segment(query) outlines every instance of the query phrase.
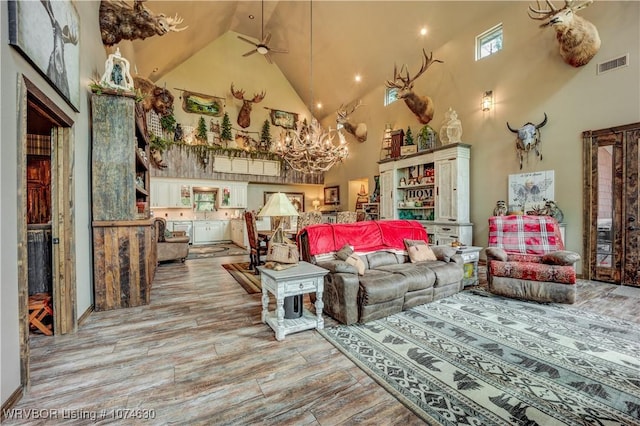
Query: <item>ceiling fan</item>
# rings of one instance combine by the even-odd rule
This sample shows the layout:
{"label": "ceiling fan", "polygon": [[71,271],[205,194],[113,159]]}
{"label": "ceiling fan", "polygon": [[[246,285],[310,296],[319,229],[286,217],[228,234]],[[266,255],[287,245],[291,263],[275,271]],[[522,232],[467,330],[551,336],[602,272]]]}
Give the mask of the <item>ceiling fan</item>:
{"label": "ceiling fan", "polygon": [[238,38],[256,47],[243,55],[243,57],[249,56],[257,52],[264,56],[268,63],[271,64],[273,63],[271,58],[270,53],[290,53],[285,49],[279,49],[270,47],[269,43],[271,39],[271,33],[267,32],[265,36],[264,32],[264,1],[262,1],[261,26],[261,40],[257,43],[251,40],[240,35],[238,35]]}

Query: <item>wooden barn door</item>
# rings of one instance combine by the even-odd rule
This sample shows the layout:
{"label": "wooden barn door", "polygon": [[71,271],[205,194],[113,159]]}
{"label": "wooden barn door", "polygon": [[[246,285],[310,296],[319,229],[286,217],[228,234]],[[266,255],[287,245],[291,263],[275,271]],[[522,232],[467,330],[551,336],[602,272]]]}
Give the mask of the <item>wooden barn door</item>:
{"label": "wooden barn door", "polygon": [[584,132],[585,185],[584,202],[584,249],[583,276],[588,279],[640,287],[640,205],[638,199],[640,192],[638,181],[640,166],[639,144],[640,136],[640,123],[593,131]]}

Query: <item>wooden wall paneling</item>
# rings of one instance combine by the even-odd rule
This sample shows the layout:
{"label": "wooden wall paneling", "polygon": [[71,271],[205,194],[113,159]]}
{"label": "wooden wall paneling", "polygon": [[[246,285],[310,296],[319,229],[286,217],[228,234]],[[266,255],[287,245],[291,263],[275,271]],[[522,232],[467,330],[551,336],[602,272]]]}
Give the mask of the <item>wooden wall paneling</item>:
{"label": "wooden wall paneling", "polygon": [[73,164],[74,138],[71,128],[54,128],[52,132],[53,153],[52,158],[52,182],[52,236],[53,240],[52,251],[54,283],[53,299],[54,321],[54,334],[63,334],[74,332],[77,324],[76,319],[76,290],[74,228],[75,216],[72,197],[74,193]]}
{"label": "wooden wall paneling", "polygon": [[138,306],[148,304],[150,300],[150,290],[155,262],[155,247],[152,243],[152,222],[148,221],[97,222],[93,223],[94,258],[95,310],[100,311]]}
{"label": "wooden wall paneling", "polygon": [[[273,166],[268,167],[270,175],[231,173],[232,161],[235,157],[222,159],[222,171],[216,171],[219,156],[213,162],[213,154],[209,153],[209,162],[204,168],[198,157],[197,150],[203,148],[184,145],[171,145],[163,154],[163,158],[166,168],[150,167],[151,177],[160,177],[235,181],[280,184],[324,184],[324,174],[305,174],[287,168],[286,164],[282,163],[278,175],[272,175]],[[262,153],[253,153],[239,152],[238,157],[249,160],[254,159],[273,160],[272,156]]]}
{"label": "wooden wall paneling", "polygon": [[640,128],[635,128],[624,131],[625,155],[625,191],[624,196],[625,211],[622,215],[621,227],[626,235],[624,247],[624,268],[622,272],[622,284],[640,287],[640,205],[638,199],[640,195],[640,190],[638,182],[640,165],[639,145],[640,141]]}

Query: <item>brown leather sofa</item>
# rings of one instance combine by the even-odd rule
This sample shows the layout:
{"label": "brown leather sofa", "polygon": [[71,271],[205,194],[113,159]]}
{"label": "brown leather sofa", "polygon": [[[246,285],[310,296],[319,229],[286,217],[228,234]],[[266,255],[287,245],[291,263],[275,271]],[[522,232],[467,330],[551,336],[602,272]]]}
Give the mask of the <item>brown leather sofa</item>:
{"label": "brown leather sofa", "polygon": [[[362,323],[377,319],[426,303],[452,295],[462,290],[463,267],[464,261],[454,248],[431,246],[437,260],[411,263],[405,248],[405,239],[427,241],[427,233],[419,222],[403,220],[384,220],[380,221],[365,221],[346,224],[324,224],[307,226],[298,233],[298,241],[302,259],[329,270],[325,276],[323,299],[325,313],[344,324]],[[338,258],[345,245],[350,246],[364,265],[356,266]]]}
{"label": "brown leather sofa", "polygon": [[189,243],[190,239],[184,231],[167,231],[166,226],[166,219],[158,217],[153,221],[156,229],[157,245],[157,261],[179,260],[183,263],[188,256],[189,248]]}

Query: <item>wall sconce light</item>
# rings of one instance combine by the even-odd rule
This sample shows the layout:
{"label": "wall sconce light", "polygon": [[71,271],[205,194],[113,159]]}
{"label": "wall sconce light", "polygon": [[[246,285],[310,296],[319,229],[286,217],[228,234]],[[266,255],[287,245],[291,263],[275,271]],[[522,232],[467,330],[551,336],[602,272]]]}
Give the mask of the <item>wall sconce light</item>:
{"label": "wall sconce light", "polygon": [[493,92],[491,91],[485,91],[482,97],[481,107],[482,105],[482,111],[490,111],[493,105]]}
{"label": "wall sconce light", "polygon": [[313,200],[312,204],[315,210],[317,211],[319,208],[320,202],[317,198],[316,200]]}

